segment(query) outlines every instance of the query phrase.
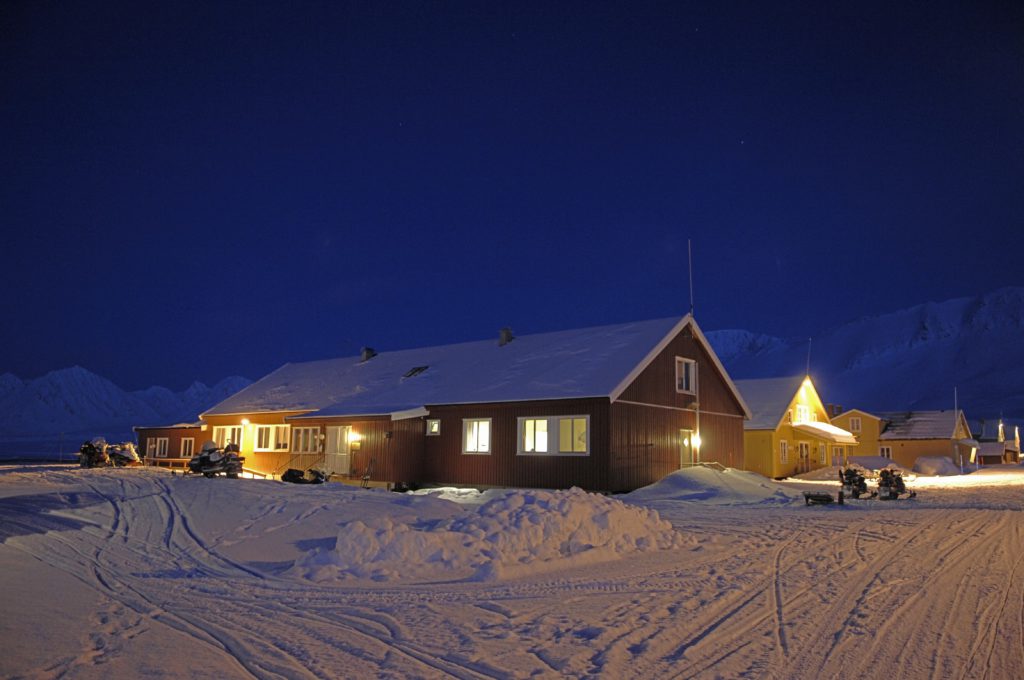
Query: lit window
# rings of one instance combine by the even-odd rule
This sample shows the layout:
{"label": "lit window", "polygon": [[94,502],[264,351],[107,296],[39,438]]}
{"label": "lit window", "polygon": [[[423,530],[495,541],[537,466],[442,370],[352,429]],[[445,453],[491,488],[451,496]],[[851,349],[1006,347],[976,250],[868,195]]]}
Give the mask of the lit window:
{"label": "lit window", "polygon": [[188,457],[192,457],[194,452],[194,438],[182,438],[181,442],[180,457],[184,458]]}
{"label": "lit window", "polygon": [[561,453],[587,453],[588,449],[588,430],[586,417],[568,417],[560,419],[559,423],[560,441],[559,449]]}
{"label": "lit window", "polygon": [[292,453],[315,453],[319,452],[319,427],[294,427],[292,430]]}
{"label": "lit window", "polygon": [[288,450],[289,434],[290,425],[260,425],[256,427],[256,434],[255,451],[279,451]]}
{"label": "lit window", "polygon": [[675,360],[676,372],[676,390],[678,393],[691,394],[696,394],[696,390],[697,366],[696,361],[677,356]]}
{"label": "lit window", "polygon": [[426,422],[426,436],[439,436],[441,428],[441,423],[440,419],[428,419]]}
{"label": "lit window", "polygon": [[851,416],[849,420],[850,432],[853,433],[860,433],[862,429],[862,421],[860,417],[855,417]]}
{"label": "lit window", "polygon": [[522,422],[522,431],[523,435],[522,450],[527,453],[546,453],[548,450],[548,421],[545,419],[524,419]]}
{"label": "lit window", "polygon": [[487,419],[467,419],[463,421],[463,453],[472,454],[490,454],[490,437],[491,419]]}
{"label": "lit window", "polygon": [[780,441],[780,463],[788,463],[789,456],[788,455],[788,441]]}
{"label": "lit window", "polygon": [[[574,416],[551,416],[540,418],[518,418],[519,435],[517,451],[518,455],[571,455],[580,454],[587,455],[589,451],[589,416],[578,415]],[[556,442],[552,438],[557,432],[557,449],[553,448]]]}
{"label": "lit window", "polygon": [[260,451],[270,450],[270,441],[273,428],[269,426],[258,426],[256,429],[256,437],[255,450]]}
{"label": "lit window", "polygon": [[810,410],[808,406],[803,404],[797,404],[796,407],[795,417],[793,423],[798,424],[805,423],[810,421]]}
{"label": "lit window", "polygon": [[235,443],[240,449],[242,445],[242,433],[243,429],[241,425],[238,426],[215,426],[213,429],[213,438],[217,447],[223,449],[229,444]]}

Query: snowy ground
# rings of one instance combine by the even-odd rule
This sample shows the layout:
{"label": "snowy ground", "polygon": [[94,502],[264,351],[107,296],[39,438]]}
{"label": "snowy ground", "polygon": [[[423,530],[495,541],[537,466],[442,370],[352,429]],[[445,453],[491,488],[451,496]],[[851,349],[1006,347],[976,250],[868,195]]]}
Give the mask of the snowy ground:
{"label": "snowy ground", "polygon": [[824,678],[829,677],[1024,678],[1024,466],[1005,466],[958,477],[916,478],[917,500],[806,507],[799,492],[837,487],[828,481],[775,484],[746,472],[684,471],[618,501],[571,492],[503,492],[408,495],[325,486],[292,486],[276,482],[175,477],[153,469],[0,468],[0,635],[7,643],[0,659],[0,676],[37,678],[202,677],[312,678],[317,677],[681,677]]}

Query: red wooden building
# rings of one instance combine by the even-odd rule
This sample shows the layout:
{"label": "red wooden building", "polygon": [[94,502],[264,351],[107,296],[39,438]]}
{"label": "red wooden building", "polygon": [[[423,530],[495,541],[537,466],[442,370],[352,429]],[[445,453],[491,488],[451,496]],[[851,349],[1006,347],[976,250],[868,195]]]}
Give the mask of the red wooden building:
{"label": "red wooden building", "polygon": [[366,349],[361,356],[286,365],[202,414],[211,438],[221,444],[233,441],[240,445],[248,466],[275,475],[288,468],[323,467],[338,478],[367,476],[378,482],[563,488],[576,485],[591,490],[623,491],[649,484],[683,465],[711,461],[740,468],[743,454],[743,419],[750,416],[747,407],[695,321],[687,317],[515,337],[505,330],[499,340],[379,353]]}

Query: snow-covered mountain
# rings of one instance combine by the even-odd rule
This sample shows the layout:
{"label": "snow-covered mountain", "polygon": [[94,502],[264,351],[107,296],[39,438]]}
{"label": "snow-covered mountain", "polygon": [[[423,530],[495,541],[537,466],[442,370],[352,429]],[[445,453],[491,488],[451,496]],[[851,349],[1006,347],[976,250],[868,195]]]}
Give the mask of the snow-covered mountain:
{"label": "snow-covered mountain", "polygon": [[[863,409],[890,410],[952,408],[956,386],[961,406],[970,418],[1004,415],[1011,418],[1024,418],[1024,288],[1003,288],[982,296],[920,305],[900,311],[859,319],[813,337],[811,349],[811,373],[825,401]],[[772,377],[804,373],[808,346],[806,338],[784,340],[730,329],[706,334],[733,378]]]}
{"label": "snow-covered mountain", "polygon": [[0,439],[15,440],[26,438],[50,438],[54,435],[89,432],[111,436],[128,436],[133,425],[168,424],[196,419],[199,413],[248,385],[252,381],[236,376],[223,379],[211,388],[200,382],[179,393],[157,386],[134,392],[125,391],[110,381],[79,366],[49,372],[41,377],[25,381],[9,373],[0,375]]}

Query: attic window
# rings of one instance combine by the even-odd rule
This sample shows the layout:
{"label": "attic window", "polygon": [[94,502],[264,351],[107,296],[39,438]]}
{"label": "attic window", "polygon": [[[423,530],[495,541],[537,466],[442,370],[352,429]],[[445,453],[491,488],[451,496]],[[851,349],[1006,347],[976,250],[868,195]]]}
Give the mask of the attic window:
{"label": "attic window", "polygon": [[414,367],[405,373],[403,377],[406,378],[411,378],[421,374],[426,371],[430,367],[425,365],[426,366],[418,366]]}
{"label": "attic window", "polygon": [[675,357],[675,366],[676,392],[686,394],[696,394],[697,364],[694,360],[681,357]]}

